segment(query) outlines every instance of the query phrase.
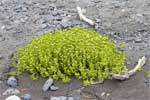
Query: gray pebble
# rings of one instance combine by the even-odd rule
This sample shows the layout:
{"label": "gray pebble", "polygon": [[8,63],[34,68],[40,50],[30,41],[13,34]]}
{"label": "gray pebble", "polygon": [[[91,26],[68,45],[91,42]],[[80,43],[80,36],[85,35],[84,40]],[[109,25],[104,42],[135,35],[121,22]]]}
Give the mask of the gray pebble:
{"label": "gray pebble", "polygon": [[41,26],[43,29],[47,27],[47,25],[46,24],[42,24]]}
{"label": "gray pebble", "polygon": [[80,25],[80,22],[76,20],[73,20],[72,23],[73,26]]}
{"label": "gray pebble", "polygon": [[50,10],[53,11],[57,8],[56,7],[54,4],[51,4],[49,7]]}
{"label": "gray pebble", "polygon": [[59,89],[59,87],[52,85],[50,88],[50,90],[55,91]]}
{"label": "gray pebble", "polygon": [[[2,70],[3,74],[8,73],[11,69],[9,65],[7,64],[3,70],[3,72]],[[8,77],[7,76],[7,78],[8,78]]]}
{"label": "gray pebble", "polygon": [[14,55],[17,51],[12,51],[10,55],[9,54],[8,59],[12,59]]}
{"label": "gray pebble", "polygon": [[54,11],[56,12],[52,12],[52,14],[54,17],[59,16],[60,16],[60,15],[59,11]]}
{"label": "gray pebble", "polygon": [[26,95],[22,96],[22,100],[31,100],[32,98],[30,94],[24,94]]}
{"label": "gray pebble", "polygon": [[9,27],[8,25],[5,29],[8,31],[12,30],[14,28],[11,24]]}
{"label": "gray pebble", "polygon": [[0,55],[0,59],[3,59],[3,57],[4,56]]}
{"label": "gray pebble", "polygon": [[44,92],[48,90],[51,86],[53,84],[53,80],[54,79],[50,78],[44,83],[42,90],[43,89]]}
{"label": "gray pebble", "polygon": [[34,1],[27,0],[29,1],[24,1],[24,4],[27,5],[32,5],[32,2]]}
{"label": "gray pebble", "polygon": [[51,99],[49,100],[80,100],[80,98],[76,97],[78,98],[70,97],[60,96],[58,97],[51,97]]}
{"label": "gray pebble", "polygon": [[20,19],[21,22],[25,23],[28,19],[27,15],[26,17]]}
{"label": "gray pebble", "polygon": [[27,11],[27,8],[21,5],[16,6],[14,9],[16,12],[23,12]]}
{"label": "gray pebble", "polygon": [[141,43],[142,41],[142,39],[138,38],[136,40],[135,38],[135,43]]}
{"label": "gray pebble", "polygon": [[58,0],[50,0],[50,2],[54,2],[53,3],[57,1]]}
{"label": "gray pebble", "polygon": [[99,28],[99,26],[96,22],[96,25],[94,27],[97,31]]}
{"label": "gray pebble", "polygon": [[2,26],[1,28],[2,30],[6,28],[6,26]]}
{"label": "gray pebble", "polygon": [[70,28],[71,27],[80,25],[80,22],[76,20],[71,20],[67,21],[62,21],[61,26],[62,24],[62,28],[67,29],[65,28]]}
{"label": "gray pebble", "polygon": [[1,37],[0,35],[0,42],[5,41],[6,38],[5,37]]}
{"label": "gray pebble", "polygon": [[58,21],[62,21],[62,18],[58,16],[59,17],[55,17],[55,20]]}
{"label": "gray pebble", "polygon": [[101,21],[101,19],[96,19],[95,21],[96,23],[100,23]]}
{"label": "gray pebble", "polygon": [[14,88],[17,87],[17,80],[14,76],[10,76],[7,81],[7,85]]}
{"label": "gray pebble", "polygon": [[70,28],[72,25],[73,27],[72,22],[68,21],[70,22],[63,22],[62,24],[62,28],[67,29],[65,28]]}

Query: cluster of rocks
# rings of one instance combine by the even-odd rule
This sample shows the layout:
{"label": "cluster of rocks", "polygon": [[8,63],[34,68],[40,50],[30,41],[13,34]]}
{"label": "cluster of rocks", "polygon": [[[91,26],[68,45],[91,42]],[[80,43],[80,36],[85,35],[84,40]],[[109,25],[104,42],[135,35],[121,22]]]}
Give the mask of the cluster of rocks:
{"label": "cluster of rocks", "polygon": [[[32,98],[30,94],[25,94],[20,97],[16,95],[20,95],[21,93],[22,92],[17,89],[18,84],[18,80],[13,76],[10,76],[7,81],[7,85],[9,88],[5,91],[3,93],[4,96],[9,96],[4,100],[31,100]],[[44,91],[42,92],[47,92],[48,90],[53,91],[55,91],[59,89],[59,87],[55,86],[53,82],[53,80],[54,79],[50,78],[46,80],[44,84],[42,90]],[[69,97],[65,96],[67,97],[63,96],[59,96],[55,97],[56,96],[52,96],[51,95],[50,100],[80,100],[80,97],[71,97],[71,96]]]}
{"label": "cluster of rocks", "polygon": [[20,99],[25,100],[31,100],[32,99],[30,94],[24,94],[21,98],[18,96],[16,95],[20,94],[20,91],[17,89],[18,83],[17,79],[13,76],[10,76],[7,81],[7,84],[9,88],[4,92],[3,93],[4,96],[11,95],[4,100],[22,100]]}
{"label": "cluster of rocks", "polygon": [[[44,84],[42,89],[43,89],[44,92],[49,91],[47,90],[55,91],[59,89],[59,87],[55,86],[53,83],[53,79],[52,78],[48,78],[50,79],[46,80]],[[51,95],[50,100],[80,100],[80,97],[70,97],[60,96],[54,97],[56,96],[52,96]]]}
{"label": "cluster of rocks", "polygon": [[59,87],[55,86],[54,87],[53,80],[54,79],[50,78],[44,83],[42,90],[43,89],[44,92],[49,91],[47,90],[55,91],[59,89]]}

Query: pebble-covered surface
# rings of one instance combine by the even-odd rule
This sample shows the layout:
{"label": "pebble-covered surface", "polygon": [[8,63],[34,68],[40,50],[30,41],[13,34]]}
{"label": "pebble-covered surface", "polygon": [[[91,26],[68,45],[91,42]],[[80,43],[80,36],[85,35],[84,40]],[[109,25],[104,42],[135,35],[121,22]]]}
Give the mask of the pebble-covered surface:
{"label": "pebble-covered surface", "polygon": [[[66,29],[70,27],[78,26],[89,29],[98,31],[100,33],[108,37],[116,43],[117,47],[123,42],[126,44],[126,48],[122,50],[125,51],[127,55],[127,66],[129,66],[129,69],[135,66],[139,58],[145,55],[147,59],[146,65],[144,67],[142,71],[138,73],[130,79],[122,82],[117,81],[113,80],[114,81],[106,80],[103,84],[93,85],[84,88],[81,94],[75,90],[82,88],[82,83],[78,80],[74,79],[70,84],[64,84],[59,81],[54,82],[54,86],[58,86],[60,88],[55,91],[51,91],[43,92],[42,89],[44,82],[48,79],[43,79],[38,81],[34,81],[30,80],[28,75],[24,74],[24,75],[18,77],[18,83],[17,89],[21,92],[19,95],[31,94],[33,100],[49,100],[51,96],[55,97],[59,96],[80,97],[84,100],[98,100],[102,99],[107,100],[150,100],[150,78],[146,77],[146,73],[150,70],[150,9],[150,0],[0,0],[0,94],[3,94],[9,87],[7,84],[7,80],[9,79],[8,72],[12,70],[10,63],[13,59],[12,58],[12,54],[20,47],[22,47],[26,44],[31,41],[32,38],[42,35],[46,33],[52,32],[58,29]],[[84,22],[80,21],[77,15],[76,8],[77,5],[86,10],[85,15],[96,22],[99,26],[93,27]],[[0,100],[4,100],[7,96],[0,95]],[[105,93],[109,94],[109,96],[103,96],[100,94]]]}

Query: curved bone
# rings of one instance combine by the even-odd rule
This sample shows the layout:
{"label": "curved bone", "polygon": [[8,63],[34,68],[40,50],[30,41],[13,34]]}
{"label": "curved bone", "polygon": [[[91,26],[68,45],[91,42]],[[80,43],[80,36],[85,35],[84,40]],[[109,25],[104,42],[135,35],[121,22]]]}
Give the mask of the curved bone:
{"label": "curved bone", "polygon": [[121,80],[125,80],[128,79],[137,72],[139,68],[140,68],[144,65],[146,61],[146,57],[144,55],[142,58],[138,60],[138,64],[135,66],[136,67],[131,70],[126,72],[123,73],[125,74],[112,74],[111,72],[110,76],[111,75],[113,79]]}
{"label": "curved bone", "polygon": [[[132,70],[128,71],[119,73],[121,74],[116,74],[110,73],[111,77],[114,79],[120,80],[124,80],[128,79],[138,71],[138,69],[142,67],[142,65],[143,67],[146,61],[146,57],[144,55],[142,58],[138,60],[138,63]],[[93,85],[96,84],[103,83],[100,81],[96,81],[98,82],[94,82],[92,83]]]}
{"label": "curved bone", "polygon": [[95,25],[95,22],[90,19],[89,19],[83,15],[83,13],[82,9],[78,6],[76,7],[80,20],[82,20],[88,23],[93,26]]}

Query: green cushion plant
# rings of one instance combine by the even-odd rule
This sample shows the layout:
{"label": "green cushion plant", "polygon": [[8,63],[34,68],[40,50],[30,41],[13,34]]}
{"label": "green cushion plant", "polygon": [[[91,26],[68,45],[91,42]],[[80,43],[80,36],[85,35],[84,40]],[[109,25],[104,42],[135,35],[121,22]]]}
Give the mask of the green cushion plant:
{"label": "green cushion plant", "polygon": [[71,77],[71,76],[75,76],[78,78],[83,80],[85,86],[86,85],[90,85],[93,81],[98,80],[102,81],[108,78],[109,74],[112,73],[118,73],[127,69],[125,65],[125,54],[118,51],[114,43],[106,37],[104,37],[94,31],[92,31],[76,27],[77,28],[72,28],[68,30],[59,30],[57,31],[53,34],[46,34],[42,36],[38,37],[34,39],[28,44],[23,48],[19,48],[18,52],[14,55],[14,58],[17,59],[17,63],[15,62],[14,61],[13,66],[17,69],[16,72],[11,72],[11,74],[20,74],[23,72],[28,72],[31,76],[31,78],[35,80],[40,78],[41,77],[45,78],[50,77],[54,79],[55,80],[62,79],[63,82],[69,82]]}

